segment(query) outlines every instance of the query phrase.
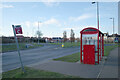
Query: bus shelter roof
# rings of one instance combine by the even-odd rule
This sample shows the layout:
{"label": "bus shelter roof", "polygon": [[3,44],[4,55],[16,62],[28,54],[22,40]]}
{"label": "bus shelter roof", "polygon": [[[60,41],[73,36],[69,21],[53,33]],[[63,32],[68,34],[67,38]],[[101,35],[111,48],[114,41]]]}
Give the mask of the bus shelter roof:
{"label": "bus shelter roof", "polygon": [[82,34],[97,34],[98,33],[103,35],[104,37],[104,35],[101,31],[97,29],[92,27],[87,27],[89,28],[85,28],[81,31],[79,32]]}

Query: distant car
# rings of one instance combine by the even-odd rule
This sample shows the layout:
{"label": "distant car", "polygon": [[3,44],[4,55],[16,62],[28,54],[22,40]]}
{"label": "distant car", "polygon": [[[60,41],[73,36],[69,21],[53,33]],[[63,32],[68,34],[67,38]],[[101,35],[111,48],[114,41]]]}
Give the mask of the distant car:
{"label": "distant car", "polygon": [[60,37],[53,37],[52,40],[54,43],[62,42],[62,38]]}

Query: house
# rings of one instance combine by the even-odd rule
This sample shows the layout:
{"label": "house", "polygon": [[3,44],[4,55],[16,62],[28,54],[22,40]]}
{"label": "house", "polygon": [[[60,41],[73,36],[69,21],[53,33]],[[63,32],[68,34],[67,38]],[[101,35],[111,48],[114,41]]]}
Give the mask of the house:
{"label": "house", "polygon": [[104,41],[107,42],[108,42],[108,36],[109,36],[108,32],[106,33],[104,33]]}
{"label": "house", "polygon": [[111,42],[120,42],[120,35],[116,33],[116,34],[109,35],[108,37],[108,41]]}
{"label": "house", "polygon": [[46,43],[52,42],[52,38],[44,37],[43,36],[43,40],[44,38]]}
{"label": "house", "polygon": [[104,33],[104,41],[107,42],[120,42],[120,35],[116,33],[116,34],[109,35],[108,33]]}

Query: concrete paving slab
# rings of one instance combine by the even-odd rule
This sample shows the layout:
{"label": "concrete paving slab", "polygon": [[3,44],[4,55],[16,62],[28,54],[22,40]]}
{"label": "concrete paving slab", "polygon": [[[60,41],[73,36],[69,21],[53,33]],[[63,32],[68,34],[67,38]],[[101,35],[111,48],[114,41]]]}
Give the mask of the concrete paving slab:
{"label": "concrete paving slab", "polygon": [[53,72],[56,72],[69,75],[78,76],[82,78],[118,78],[118,48],[115,49],[111,51],[109,56],[108,57],[107,61],[105,63],[104,59],[101,61],[99,65],[94,65],[82,64],[78,62],[76,63],[67,62],[57,61],[48,61],[42,64],[38,64],[30,66],[31,67],[35,68],[36,69],[45,70]]}
{"label": "concrete paving slab", "polygon": [[49,61],[49,62],[38,65],[32,66],[30,66],[36,69],[45,70],[49,71],[56,72],[69,75],[78,76],[82,78],[96,78],[98,73],[99,73],[101,67],[101,63],[100,65],[90,65],[86,64],[74,63],[67,62],[57,61]]}
{"label": "concrete paving slab", "polygon": [[[115,49],[111,51],[109,56],[108,57],[106,63],[105,63],[100,75],[100,78],[118,78],[118,48]],[[120,48],[119,47],[119,49],[120,49]]]}

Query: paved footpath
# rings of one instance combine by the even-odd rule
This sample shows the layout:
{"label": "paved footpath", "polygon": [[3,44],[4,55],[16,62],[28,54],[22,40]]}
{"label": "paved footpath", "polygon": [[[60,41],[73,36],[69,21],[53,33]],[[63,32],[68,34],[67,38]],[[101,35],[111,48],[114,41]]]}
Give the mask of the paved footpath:
{"label": "paved footpath", "polygon": [[[82,78],[98,78],[96,77],[103,78],[117,78],[118,76],[118,48],[117,48],[113,50],[112,50],[109,56],[107,61],[104,63],[104,61],[101,61],[99,65],[90,65],[86,64],[74,63],[67,62],[57,61],[49,61],[45,63],[41,64],[33,65],[34,66],[30,66],[28,67],[32,67],[36,69],[45,70],[49,71],[56,72],[69,75],[78,76]],[[105,64],[103,68],[103,63]],[[100,73],[101,71],[101,75]]]}
{"label": "paved footpath", "polygon": [[[108,55],[107,61],[104,65],[102,72],[101,70],[100,78],[118,78],[118,51],[120,48],[117,48],[111,51],[109,57]],[[120,65],[119,64],[119,66],[120,66]]]}

